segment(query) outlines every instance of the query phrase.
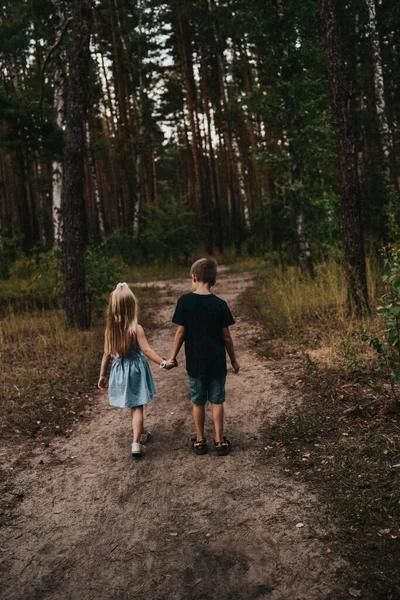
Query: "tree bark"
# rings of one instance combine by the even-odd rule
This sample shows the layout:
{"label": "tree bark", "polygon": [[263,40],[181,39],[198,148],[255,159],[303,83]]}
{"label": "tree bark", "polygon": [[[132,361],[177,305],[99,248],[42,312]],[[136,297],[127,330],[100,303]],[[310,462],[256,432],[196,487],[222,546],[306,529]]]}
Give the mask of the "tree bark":
{"label": "tree bark", "polygon": [[69,87],[68,91],[66,133],[64,157],[64,177],[62,193],[63,238],[64,268],[64,308],[66,313],[68,325],[72,327],[87,328],[88,324],[85,296],[85,272],[84,259],[87,240],[87,223],[84,194],[84,160],[85,138],[85,116],[87,100],[88,77],[90,53],[90,39],[92,20],[92,5],[91,0],[75,0],[73,23],[73,35],[69,68]]}
{"label": "tree bark", "polygon": [[375,4],[375,0],[366,0],[369,18],[368,27],[372,46],[374,70],[374,81],[376,108],[379,126],[382,157],[384,162],[383,169],[383,178],[386,185],[391,183],[390,165],[391,135],[386,112],[386,107],[384,87],[383,73],[381,51],[377,25]]}
{"label": "tree bark", "polygon": [[[53,225],[53,244],[58,247],[61,243],[62,228],[61,219],[61,205],[62,183],[62,165],[61,161],[56,159],[52,163],[52,203]],[[55,116],[55,123],[59,129],[63,129],[64,125],[64,75],[61,60],[58,59],[55,71],[54,80],[54,94],[53,105]],[[57,30],[57,38],[60,36],[65,18],[62,9],[58,0],[53,0],[52,3],[55,9],[56,15],[58,19]]]}
{"label": "tree bark", "polygon": [[349,96],[345,80],[344,62],[341,42],[336,13],[333,0],[318,0],[319,4],[323,47],[325,54],[333,104],[334,122],[338,151],[342,217],[343,243],[348,283],[348,305],[360,315],[364,309],[368,309],[368,300],[365,259],[360,211],[360,197],[356,158],[354,133],[349,105]]}

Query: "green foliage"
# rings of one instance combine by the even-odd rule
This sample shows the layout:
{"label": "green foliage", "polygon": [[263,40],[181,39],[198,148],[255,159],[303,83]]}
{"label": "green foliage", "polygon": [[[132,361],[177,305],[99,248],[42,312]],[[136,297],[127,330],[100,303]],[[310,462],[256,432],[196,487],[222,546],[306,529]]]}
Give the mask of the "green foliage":
{"label": "green foliage", "polygon": [[385,327],[383,333],[379,336],[365,331],[362,335],[362,340],[369,343],[370,347],[374,349],[379,358],[379,366],[382,371],[388,375],[390,379],[392,395],[396,400],[400,400],[395,385],[400,379],[400,249],[390,248],[385,248],[382,252],[384,256],[384,270],[381,280],[387,291],[381,296],[379,305],[377,311],[378,316],[383,319]]}
{"label": "green foliage", "polygon": [[88,315],[88,322],[92,322],[93,315],[100,318],[107,303],[106,294],[110,293],[117,283],[121,278],[123,263],[121,259],[109,255],[104,245],[97,247],[93,246],[89,246],[86,251],[85,260],[85,269],[86,279],[85,292],[87,301]]}
{"label": "green foliage", "polygon": [[[59,249],[48,250],[27,256],[22,254],[10,268],[10,278],[0,291],[5,294],[4,303],[0,293],[0,300],[3,305],[8,300],[14,302],[22,308],[33,307],[53,307],[62,305],[63,282],[62,265],[62,255]],[[85,260],[86,283],[85,290],[87,304],[89,325],[95,316],[100,318],[107,302],[107,295],[121,278],[123,262],[120,258],[110,255],[105,245],[95,246],[91,245],[86,249]]]}
{"label": "green foliage", "polygon": [[388,196],[389,200],[387,208],[387,221],[388,239],[391,244],[395,244],[400,242],[400,196],[398,191],[392,186],[388,190]]}
{"label": "green foliage", "polygon": [[115,230],[105,238],[103,245],[105,249],[111,256],[120,257],[124,262],[129,263],[135,259],[137,249],[137,245],[133,237],[118,230]]}
{"label": "green foliage", "polygon": [[26,294],[36,299],[44,305],[57,303],[60,300],[63,287],[61,267],[62,256],[59,250],[54,249],[50,251],[42,251],[36,254],[19,256],[10,269],[10,279],[17,284],[19,292]]}
{"label": "green foliage", "polygon": [[187,262],[189,257],[193,255],[199,247],[201,230],[195,214],[189,211],[179,211],[175,201],[165,201],[158,210],[154,207],[149,206],[143,208],[139,234],[136,238],[120,231],[115,231],[106,238],[104,245],[110,255],[121,257],[126,263],[134,265],[172,262],[178,264]]}
{"label": "green foliage", "polygon": [[7,280],[10,274],[10,268],[15,260],[16,250],[16,246],[17,242],[22,238],[16,235],[10,238],[5,236],[2,236],[0,231],[0,280]]}
{"label": "green foliage", "polygon": [[198,248],[200,244],[200,227],[195,214],[189,211],[179,211],[176,202],[172,199],[173,201],[163,202],[158,212],[154,207],[147,207],[143,218],[142,227],[138,239],[139,250],[144,261],[148,263],[160,258],[169,259],[178,264],[182,261],[186,261]]}

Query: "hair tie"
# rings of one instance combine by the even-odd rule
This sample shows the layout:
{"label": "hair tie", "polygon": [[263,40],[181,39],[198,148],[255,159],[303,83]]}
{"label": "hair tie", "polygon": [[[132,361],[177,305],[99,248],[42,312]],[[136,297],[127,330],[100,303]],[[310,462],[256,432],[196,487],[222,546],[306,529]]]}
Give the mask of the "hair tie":
{"label": "hair tie", "polygon": [[121,284],[121,282],[117,284],[115,289],[117,290],[118,288],[122,287],[126,286],[124,287],[128,287],[128,286],[126,282],[122,282]]}

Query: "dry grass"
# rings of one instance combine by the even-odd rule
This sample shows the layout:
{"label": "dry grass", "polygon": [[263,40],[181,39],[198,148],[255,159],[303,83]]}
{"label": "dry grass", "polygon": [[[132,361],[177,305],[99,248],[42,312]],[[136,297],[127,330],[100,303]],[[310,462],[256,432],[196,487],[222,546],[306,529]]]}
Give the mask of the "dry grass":
{"label": "dry grass", "polygon": [[10,307],[8,314],[0,319],[0,366],[2,374],[1,385],[0,426],[2,430],[18,434],[55,433],[65,432],[93,391],[102,345],[102,327],[94,327],[91,331],[85,332],[67,329],[63,312],[59,310],[15,314]]}
{"label": "dry grass", "polygon": [[[4,435],[27,436],[69,434],[74,423],[84,416],[86,407],[90,413],[90,402],[95,391],[103,347],[104,321],[97,322],[90,331],[80,331],[67,328],[64,312],[60,309],[48,310],[14,311],[10,305],[4,315],[0,317],[0,367],[1,371],[0,390],[0,429]],[[153,289],[134,289],[143,308],[141,312],[141,323],[148,327],[148,310],[154,302],[158,293]]]}
{"label": "dry grass", "polygon": [[[317,328],[326,327],[328,332],[332,330],[336,332],[340,331],[341,335],[346,335],[353,330],[354,326],[360,328],[360,321],[348,313],[346,301],[347,294],[345,273],[342,265],[333,259],[327,262],[317,265],[315,269],[315,278],[303,272],[297,267],[289,267],[283,272],[276,268],[265,271],[259,278],[257,283],[251,294],[251,299],[243,298],[246,303],[250,302],[251,308],[256,311],[257,316],[271,335],[279,335],[285,338],[298,338],[315,323],[319,323]],[[374,261],[369,261],[367,270],[369,291],[372,306],[377,292],[379,277],[378,268]]]}

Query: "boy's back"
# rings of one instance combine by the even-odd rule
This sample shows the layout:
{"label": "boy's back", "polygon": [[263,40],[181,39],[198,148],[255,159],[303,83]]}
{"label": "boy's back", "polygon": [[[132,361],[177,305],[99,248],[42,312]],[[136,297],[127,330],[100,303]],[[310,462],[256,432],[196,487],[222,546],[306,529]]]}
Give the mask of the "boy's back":
{"label": "boy's back", "polygon": [[182,296],[178,301],[172,321],[185,327],[185,343],[186,365],[189,376],[194,377],[223,377],[227,374],[225,348],[222,329],[235,324],[234,320],[226,302],[213,294],[199,294],[191,292]]}
{"label": "boy's back", "polygon": [[230,442],[223,435],[223,426],[226,374],[227,374],[225,349],[229,355],[233,369],[237,373],[240,367],[236,359],[233,342],[228,328],[235,322],[226,302],[210,292],[210,288],[216,283],[217,265],[215,260],[202,258],[193,264],[190,271],[193,292],[179,298],[172,321],[178,325],[170,360],[171,364],[176,362],[176,358],[183,343],[185,343],[186,363],[188,374],[190,395],[193,406],[193,415],[196,428],[196,436],[193,440],[193,450],[198,454],[208,453],[208,446],[204,435],[205,419],[205,404],[208,400],[212,405],[212,410],[215,432],[215,448],[218,455],[227,455],[230,451]]}

